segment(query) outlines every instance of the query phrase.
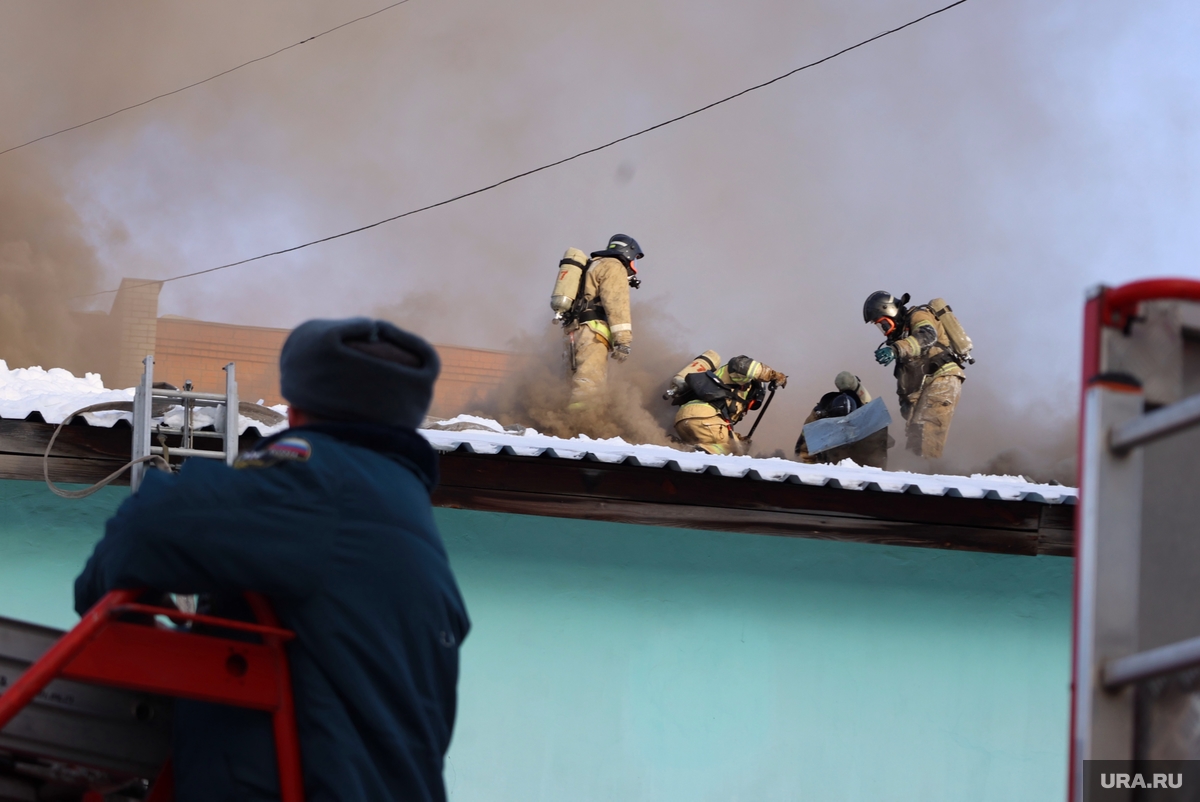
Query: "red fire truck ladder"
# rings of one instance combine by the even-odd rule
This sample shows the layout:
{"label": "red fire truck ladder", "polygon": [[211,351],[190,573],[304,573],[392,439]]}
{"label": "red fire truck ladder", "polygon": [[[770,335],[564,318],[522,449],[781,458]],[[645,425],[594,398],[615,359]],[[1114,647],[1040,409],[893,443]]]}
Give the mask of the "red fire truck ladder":
{"label": "red fire truck ladder", "polygon": [[[85,786],[81,802],[102,802],[107,785],[138,780],[147,755],[161,751],[166,733],[158,728],[151,743],[117,720],[123,712],[126,724],[152,718],[155,699],[109,693],[107,697],[88,697],[88,686],[100,686],[262,710],[272,714],[282,802],[303,802],[302,777],[289,670],[284,645],[294,634],[281,628],[267,601],[257,594],[245,594],[258,623],[242,622],[137,603],[139,591],[120,590],[108,593],[70,630],[13,680],[7,678],[0,699],[0,748],[30,760],[29,770],[55,768],[53,779],[74,781]],[[189,632],[153,622],[166,614],[178,625],[183,622],[258,636],[262,643]],[[150,802],[164,802],[174,798],[169,759],[144,798]],[[120,754],[108,740],[118,736],[133,754]],[[0,635],[12,640],[13,628],[0,628]]]}
{"label": "red fire truck ladder", "polygon": [[1158,278],[1094,291],[1086,305],[1080,439],[1072,714],[1069,802],[1082,802],[1097,761],[1200,760],[1200,454],[1200,281]]}

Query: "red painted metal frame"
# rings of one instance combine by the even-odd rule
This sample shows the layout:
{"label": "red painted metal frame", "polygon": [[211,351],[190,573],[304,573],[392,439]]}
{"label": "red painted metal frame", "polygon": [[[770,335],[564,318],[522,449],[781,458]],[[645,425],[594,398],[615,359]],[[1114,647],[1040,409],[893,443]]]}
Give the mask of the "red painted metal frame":
{"label": "red painted metal frame", "polygon": [[[1200,302],[1200,281],[1174,278],[1161,278],[1136,281],[1114,288],[1102,287],[1086,302],[1084,314],[1083,343],[1077,463],[1081,472],[1083,467],[1083,425],[1087,390],[1092,382],[1102,371],[1101,359],[1103,327],[1124,329],[1136,315],[1140,304],[1145,301],[1162,300],[1183,300]],[[1077,701],[1074,681],[1078,666],[1078,623],[1079,571],[1074,571],[1073,639],[1068,776],[1068,802],[1076,800],[1075,776],[1075,728]],[[1079,502],[1076,506],[1076,538],[1081,530],[1079,518],[1084,505]],[[1082,475],[1078,475],[1076,486],[1083,489]],[[1079,545],[1076,541],[1075,560],[1079,560]]]}
{"label": "red painted metal frame", "polygon": [[[0,730],[53,679],[60,678],[272,712],[282,802],[303,802],[304,795],[290,673],[283,644],[295,636],[281,627],[268,602],[258,594],[246,593],[247,600],[259,623],[255,624],[170,610],[169,617],[260,635],[263,643],[254,643],[117,620],[117,616],[128,613],[166,615],[166,609],[135,603],[140,591],[120,590],[110,592],[0,696]],[[170,800],[170,766],[165,766],[150,795],[154,800]]]}
{"label": "red painted metal frame", "polygon": [[1143,301],[1162,300],[1184,300],[1200,302],[1200,281],[1188,279],[1161,278],[1138,281],[1115,288],[1102,288],[1100,295],[1100,324],[1116,328],[1124,328],[1136,313],[1138,305]]}
{"label": "red painted metal frame", "polygon": [[159,774],[155,779],[145,798],[144,802],[173,802],[174,780],[173,766],[169,757],[165,762]]}

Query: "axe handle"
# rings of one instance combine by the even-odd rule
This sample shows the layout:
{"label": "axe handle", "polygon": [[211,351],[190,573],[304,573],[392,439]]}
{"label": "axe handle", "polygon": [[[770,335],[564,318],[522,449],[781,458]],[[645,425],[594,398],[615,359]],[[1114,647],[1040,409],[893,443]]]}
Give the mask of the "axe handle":
{"label": "axe handle", "polygon": [[769,391],[768,396],[754,423],[746,436],[745,440],[750,440],[753,434],[774,397],[775,392],[777,388],[775,382],[771,382],[769,386]]}

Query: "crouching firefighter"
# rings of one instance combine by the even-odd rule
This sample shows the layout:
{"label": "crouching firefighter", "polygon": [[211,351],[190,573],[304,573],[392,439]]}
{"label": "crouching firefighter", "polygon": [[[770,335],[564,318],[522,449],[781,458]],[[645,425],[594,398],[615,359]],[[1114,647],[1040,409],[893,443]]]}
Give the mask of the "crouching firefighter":
{"label": "crouching firefighter", "polygon": [[964,365],[975,362],[970,355],[972,344],[950,307],[943,299],[937,298],[926,304],[909,308],[905,306],[911,297],[907,294],[898,299],[885,291],[877,291],[868,296],[863,309],[864,322],[878,326],[887,339],[875,351],[876,361],[883,366],[894,362],[900,410],[906,422],[907,449],[925,458],[941,458],[952,418],[965,379]]}
{"label": "crouching firefighter", "polygon": [[874,400],[857,376],[845,370],[835,377],[836,391],[823,395],[806,419],[795,448],[796,459],[807,464],[822,463],[836,464],[848,458],[859,465],[887,469],[887,450],[894,442],[887,433],[886,410],[878,419],[857,427],[839,444],[811,453],[806,433],[807,426],[818,421],[848,418]]}
{"label": "crouching firefighter", "polygon": [[679,407],[674,424],[679,440],[709,453],[720,455],[742,455],[746,453],[750,441],[733,431],[733,427],[751,410],[764,409],[768,390],[773,393],[776,387],[785,387],[788,376],[744,355],[736,356],[723,366],[716,351],[705,351],[672,378],[671,387],[663,397]]}
{"label": "crouching firefighter", "polygon": [[633,340],[629,289],[640,286],[635,262],[645,256],[636,240],[623,234],[616,234],[609,239],[607,247],[586,257],[577,249],[569,248],[559,266],[559,277],[552,294],[551,305],[563,327],[567,355],[572,375],[572,389],[568,410],[577,412],[591,407],[607,381],[607,357],[623,362],[630,356]]}

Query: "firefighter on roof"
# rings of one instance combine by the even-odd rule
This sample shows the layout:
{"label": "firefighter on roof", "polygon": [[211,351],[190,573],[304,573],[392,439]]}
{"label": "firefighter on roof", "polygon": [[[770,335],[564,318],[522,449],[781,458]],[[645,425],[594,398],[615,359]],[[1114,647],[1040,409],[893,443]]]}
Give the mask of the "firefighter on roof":
{"label": "firefighter on roof", "polygon": [[[796,459],[807,464],[822,463],[836,464],[845,459],[850,459],[859,465],[886,468],[888,447],[892,444],[886,426],[858,440],[815,454],[810,454],[803,430],[797,441],[795,451]],[[848,371],[843,371],[835,377],[836,391],[824,394],[805,420],[804,425],[820,420],[845,417],[874,400],[858,377]]]}
{"label": "firefighter on roof", "polygon": [[635,261],[645,256],[636,240],[626,235],[617,234],[610,237],[607,247],[586,258],[576,249],[569,249],[560,264],[559,277],[550,303],[563,325],[572,376],[572,390],[568,410],[581,412],[591,405],[606,383],[608,357],[623,362],[630,357],[633,338],[629,290],[640,286]]}
{"label": "firefighter on roof", "polygon": [[679,440],[709,453],[720,455],[745,455],[748,442],[734,432],[733,427],[750,411],[760,407],[766,394],[766,385],[786,386],[788,376],[742,354],[717,367],[720,357],[715,351],[706,351],[675,375],[665,397],[680,407],[674,423]]}
{"label": "firefighter on roof", "polygon": [[970,355],[972,345],[950,307],[940,297],[925,305],[906,308],[910,296],[906,294],[897,300],[887,291],[876,291],[864,302],[863,315],[865,323],[877,325],[887,339],[875,351],[876,361],[882,365],[894,364],[901,413],[906,421],[907,449],[923,457],[936,458],[942,455],[951,420],[965,379],[964,365],[974,361]]}

